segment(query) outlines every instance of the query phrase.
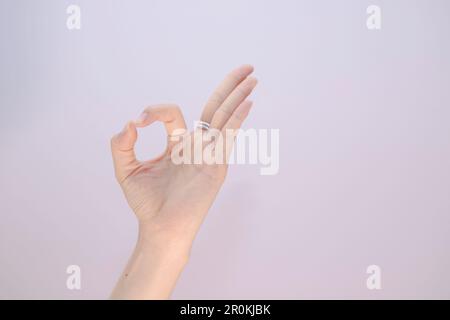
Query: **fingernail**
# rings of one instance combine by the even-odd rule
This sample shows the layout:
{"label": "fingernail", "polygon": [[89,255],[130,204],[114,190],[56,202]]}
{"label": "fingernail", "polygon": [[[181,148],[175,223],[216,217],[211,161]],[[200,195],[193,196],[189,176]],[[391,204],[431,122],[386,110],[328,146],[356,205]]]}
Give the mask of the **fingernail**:
{"label": "fingernail", "polygon": [[148,113],[144,112],[143,112],[136,121],[136,123],[137,123],[141,124],[145,122],[145,121],[148,117]]}

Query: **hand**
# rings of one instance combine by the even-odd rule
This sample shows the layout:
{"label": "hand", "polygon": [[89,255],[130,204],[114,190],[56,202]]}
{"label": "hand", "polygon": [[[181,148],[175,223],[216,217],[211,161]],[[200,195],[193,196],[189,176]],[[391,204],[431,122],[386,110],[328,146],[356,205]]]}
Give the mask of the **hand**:
{"label": "hand", "polygon": [[[227,164],[174,164],[171,158],[173,143],[169,143],[164,153],[155,159],[140,162],[135,158],[134,148],[137,138],[137,128],[145,127],[156,121],[162,121],[169,137],[178,129],[186,129],[186,125],[180,109],[175,105],[157,105],[146,109],[136,121],[128,122],[122,131],[111,139],[111,144],[116,176],[130,206],[139,220],[140,238],[151,244],[153,250],[169,251],[188,256],[193,240],[226,175]],[[252,104],[247,99],[257,83],[256,79],[248,76],[253,72],[253,67],[246,65],[231,72],[224,80],[208,100],[201,116],[201,121],[210,123],[210,127],[223,132],[227,129],[238,129],[248,114]]]}

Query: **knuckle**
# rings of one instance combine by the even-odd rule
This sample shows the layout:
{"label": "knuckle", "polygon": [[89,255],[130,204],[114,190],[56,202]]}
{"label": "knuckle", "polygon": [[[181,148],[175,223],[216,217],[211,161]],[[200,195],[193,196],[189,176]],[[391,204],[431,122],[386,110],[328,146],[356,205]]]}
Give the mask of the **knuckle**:
{"label": "knuckle", "polygon": [[241,81],[242,77],[240,73],[235,71],[236,72],[232,72],[228,75],[228,79],[230,82],[237,83]]}
{"label": "knuckle", "polygon": [[238,113],[236,113],[236,112],[232,114],[232,116],[237,122],[241,122],[245,118],[244,114]]}
{"label": "knuckle", "polygon": [[117,143],[118,134],[116,134],[112,136],[110,140],[110,145],[113,150],[116,147]]}
{"label": "knuckle", "polygon": [[233,114],[226,108],[222,107],[222,108],[217,109],[227,117],[229,117]]}
{"label": "knuckle", "polygon": [[239,86],[236,90],[237,90],[237,94],[241,96],[245,96],[249,94],[251,89],[248,85],[241,85],[243,86]]}
{"label": "knuckle", "polygon": [[209,100],[210,100],[211,103],[215,104],[219,104],[223,102],[224,101],[224,97],[222,93],[215,91],[211,96]]}

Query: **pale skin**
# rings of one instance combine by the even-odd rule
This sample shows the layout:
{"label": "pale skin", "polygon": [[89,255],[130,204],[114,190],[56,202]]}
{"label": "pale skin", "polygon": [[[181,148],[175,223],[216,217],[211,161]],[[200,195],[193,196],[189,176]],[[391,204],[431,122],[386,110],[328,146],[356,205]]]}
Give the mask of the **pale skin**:
{"label": "pale skin", "polygon": [[[168,299],[182,270],[188,261],[193,241],[227,174],[227,164],[174,164],[170,157],[173,143],[169,142],[166,150],[162,155],[152,160],[140,161],[135,158],[134,147],[138,137],[137,129],[145,127],[157,121],[164,123],[168,136],[172,135],[177,129],[187,129],[180,107],[175,105],[163,104],[146,108],[137,120],[128,122],[122,131],[111,139],[111,145],[116,177],[131,208],[137,217],[139,226],[139,236],[133,253],[128,263],[111,295],[112,299]],[[199,120],[210,123],[210,127],[222,132],[239,129],[250,111],[252,103],[247,100],[258,81],[249,75],[253,72],[253,66],[245,65],[230,72],[216,89],[207,102]]]}

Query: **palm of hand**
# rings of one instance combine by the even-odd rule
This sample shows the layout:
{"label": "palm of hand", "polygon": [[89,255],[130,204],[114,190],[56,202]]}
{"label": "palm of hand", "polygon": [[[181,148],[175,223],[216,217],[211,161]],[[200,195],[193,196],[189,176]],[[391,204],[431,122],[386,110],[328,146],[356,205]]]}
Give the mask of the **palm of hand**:
{"label": "palm of hand", "polygon": [[193,221],[198,221],[192,216],[200,216],[208,210],[222,184],[226,174],[226,165],[213,165],[201,164],[197,165],[183,164],[174,164],[170,155],[169,147],[162,156],[154,160],[139,163],[136,168],[121,184],[128,202],[140,221],[150,222],[156,227],[167,229],[172,228],[177,225],[183,227]]}

